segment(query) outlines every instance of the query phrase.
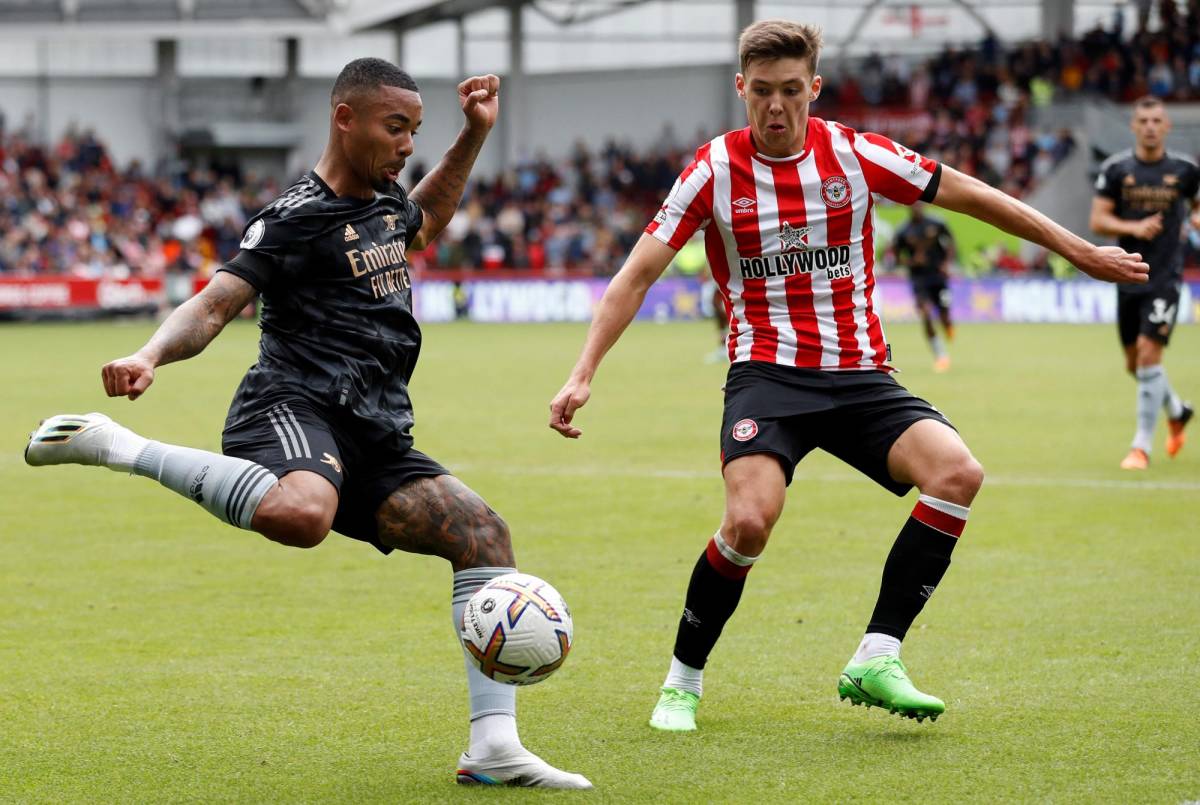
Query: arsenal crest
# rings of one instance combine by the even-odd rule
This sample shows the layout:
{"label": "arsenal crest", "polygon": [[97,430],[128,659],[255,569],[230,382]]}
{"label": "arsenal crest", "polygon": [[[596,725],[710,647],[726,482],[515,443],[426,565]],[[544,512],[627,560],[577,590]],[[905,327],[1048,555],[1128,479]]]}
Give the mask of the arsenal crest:
{"label": "arsenal crest", "polygon": [[846,177],[833,176],[826,179],[822,184],[821,193],[823,199],[827,206],[834,208],[841,208],[850,202],[850,190]]}

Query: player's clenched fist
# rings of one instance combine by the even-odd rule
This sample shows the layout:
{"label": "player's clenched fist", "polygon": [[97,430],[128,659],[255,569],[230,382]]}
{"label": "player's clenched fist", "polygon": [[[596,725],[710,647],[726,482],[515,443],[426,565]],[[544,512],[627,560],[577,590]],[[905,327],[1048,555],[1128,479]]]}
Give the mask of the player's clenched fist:
{"label": "player's clenched fist", "polygon": [[1131,254],[1118,247],[1111,246],[1093,248],[1086,260],[1082,260],[1076,265],[1080,270],[1097,279],[1113,282],[1130,283],[1145,283],[1148,279],[1149,267],[1138,253]]}
{"label": "player's clenched fist", "polygon": [[584,382],[569,381],[555,397],[550,406],[550,419],[549,426],[567,438],[578,438],[581,434],[581,430],[571,425],[574,413],[587,402],[590,396],[590,385]]}
{"label": "player's clenched fist", "polygon": [[498,95],[500,80],[496,75],[489,74],[484,76],[472,76],[458,85],[458,95],[464,114],[470,122],[490,128],[495,122],[498,112]]}
{"label": "player's clenched fist", "polygon": [[133,355],[112,361],[102,367],[101,374],[106,393],[111,397],[126,396],[131,400],[135,400],[143,394],[154,380],[154,365],[148,360],[137,355]]}

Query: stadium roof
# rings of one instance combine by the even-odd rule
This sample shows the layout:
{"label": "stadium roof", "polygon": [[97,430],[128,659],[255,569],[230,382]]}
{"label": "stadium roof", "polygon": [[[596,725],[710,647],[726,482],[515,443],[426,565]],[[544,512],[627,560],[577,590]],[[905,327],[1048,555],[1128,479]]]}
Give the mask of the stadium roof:
{"label": "stadium roof", "polygon": [[[935,51],[945,44],[975,42],[990,30],[1004,40],[1038,37],[1047,27],[1047,9],[1078,33],[1100,22],[1108,23],[1115,13],[1133,14],[1132,5],[1114,7],[1109,0],[831,0],[792,2],[773,0],[317,0],[0,0],[0,39],[14,41],[36,39],[182,39],[215,36],[332,39],[381,33],[407,35],[403,51],[419,55],[420,65],[454,62],[459,42],[473,53],[467,63],[504,63],[488,54],[506,52],[513,1],[524,6],[522,31],[530,70],[610,69],[731,60],[739,13],[752,8],[753,18],[786,17],[813,22],[824,28],[827,53],[851,52],[916,53]],[[438,26],[461,26],[457,36],[433,30]]]}
{"label": "stadium roof", "polygon": [[126,36],[140,34],[159,36],[185,35],[189,30],[233,23],[244,29],[258,28],[265,34],[271,31],[284,35],[326,28],[329,16],[346,4],[347,0],[0,0],[0,31],[7,35],[22,33],[72,33],[80,35],[119,33]]}

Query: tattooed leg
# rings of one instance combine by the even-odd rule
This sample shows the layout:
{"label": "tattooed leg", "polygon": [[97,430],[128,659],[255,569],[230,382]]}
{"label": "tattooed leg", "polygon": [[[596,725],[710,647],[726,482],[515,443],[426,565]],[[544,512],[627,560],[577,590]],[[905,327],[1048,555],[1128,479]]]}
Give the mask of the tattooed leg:
{"label": "tattooed leg", "polygon": [[[454,632],[458,636],[467,600],[491,578],[516,571],[507,525],[477,494],[451,475],[418,479],[400,487],[381,505],[376,515],[379,539],[383,544],[409,552],[436,555],[449,559],[454,571],[451,613]],[[523,780],[523,785],[558,788],[591,788],[591,783],[582,776],[557,769],[523,747],[516,724],[516,687],[487,678],[464,650],[463,655],[469,698],[470,728],[469,749],[459,757],[458,781],[465,783]]]}
{"label": "tattooed leg", "polygon": [[[470,597],[493,577],[515,571],[508,529],[502,519],[476,494],[450,474],[412,481],[396,489],[380,507],[376,515],[379,539],[385,545],[409,552],[440,556],[450,561],[454,571],[451,612],[456,636],[461,628],[463,612]],[[486,757],[499,752],[522,751],[515,718],[515,688],[484,676],[464,651],[463,658],[468,684],[471,726],[469,755]]]}
{"label": "tattooed leg", "polygon": [[450,474],[414,480],[396,489],[381,505],[376,514],[379,539],[384,545],[408,552],[440,556],[448,560],[455,571],[478,567],[516,567],[508,527],[500,516],[466,485]]}

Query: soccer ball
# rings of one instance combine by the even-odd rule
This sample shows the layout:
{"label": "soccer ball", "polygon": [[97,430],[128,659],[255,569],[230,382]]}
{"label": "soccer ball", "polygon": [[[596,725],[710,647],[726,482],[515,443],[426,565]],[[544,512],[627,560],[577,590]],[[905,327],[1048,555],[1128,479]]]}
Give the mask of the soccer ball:
{"label": "soccer ball", "polygon": [[463,645],[469,656],[484,675],[496,681],[517,685],[531,685],[544,680],[562,665],[572,646],[573,626],[571,615],[563,598],[551,585],[537,577],[520,572],[494,577],[470,598],[464,611],[460,634]]}

